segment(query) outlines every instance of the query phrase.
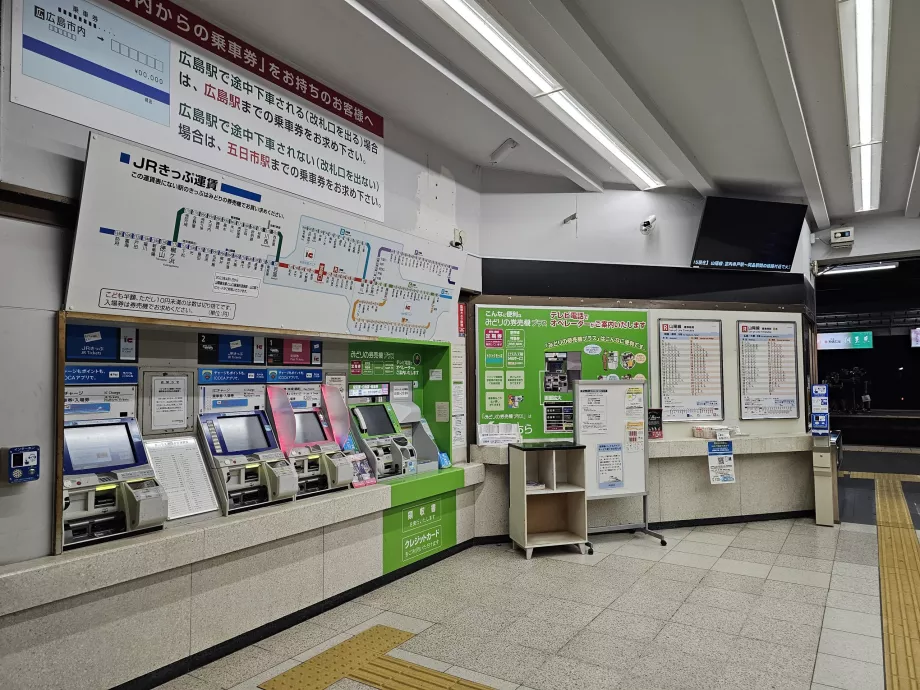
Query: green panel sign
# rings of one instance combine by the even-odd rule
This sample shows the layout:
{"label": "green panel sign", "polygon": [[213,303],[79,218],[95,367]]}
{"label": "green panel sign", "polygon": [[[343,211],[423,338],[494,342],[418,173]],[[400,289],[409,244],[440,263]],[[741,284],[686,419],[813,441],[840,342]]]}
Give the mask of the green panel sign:
{"label": "green panel sign", "polygon": [[871,330],[866,332],[819,333],[817,336],[817,350],[838,350],[861,349],[869,349],[873,348],[873,334]]}
{"label": "green panel sign", "polygon": [[619,380],[626,379],[647,380],[649,375],[647,312],[631,310],[585,309],[477,305],[478,399],[478,423],[515,423],[521,426],[523,440],[565,438],[574,436],[573,384],[575,380]]}
{"label": "green panel sign", "polygon": [[383,572],[386,574],[453,546],[456,544],[456,491],[450,491],[383,511]]}

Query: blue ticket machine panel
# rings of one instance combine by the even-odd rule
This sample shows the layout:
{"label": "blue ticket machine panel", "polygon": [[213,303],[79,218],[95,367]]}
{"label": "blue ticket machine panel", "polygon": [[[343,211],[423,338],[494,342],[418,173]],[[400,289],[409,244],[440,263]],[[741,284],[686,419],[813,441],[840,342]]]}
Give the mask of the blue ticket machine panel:
{"label": "blue ticket machine panel", "polygon": [[39,479],[40,471],[40,446],[19,446],[2,449],[2,460],[4,468],[2,477],[10,484],[24,483]]}

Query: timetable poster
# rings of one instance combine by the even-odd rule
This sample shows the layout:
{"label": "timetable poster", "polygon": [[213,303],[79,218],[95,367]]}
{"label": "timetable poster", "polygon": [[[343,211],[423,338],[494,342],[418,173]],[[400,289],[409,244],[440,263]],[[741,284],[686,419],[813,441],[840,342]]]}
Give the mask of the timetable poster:
{"label": "timetable poster", "polygon": [[723,405],[721,320],[659,320],[659,344],[661,379],[661,401],[663,421],[685,421],[720,420],[724,418]]}
{"label": "timetable poster", "polygon": [[750,322],[738,321],[741,406],[741,420],[764,419],[796,419],[798,415],[796,324],[792,322]]}

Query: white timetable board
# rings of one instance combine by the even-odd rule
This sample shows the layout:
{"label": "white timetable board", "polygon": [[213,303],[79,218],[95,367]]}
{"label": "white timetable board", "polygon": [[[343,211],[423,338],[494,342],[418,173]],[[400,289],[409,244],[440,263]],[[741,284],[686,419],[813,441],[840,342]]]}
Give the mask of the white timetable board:
{"label": "white timetable board", "polygon": [[168,500],[168,519],[172,520],[206,512],[215,511],[219,508],[206,466],[195,437],[182,437],[145,442],[145,449],[157,479],[167,492]]}
{"label": "white timetable board", "polygon": [[575,443],[584,445],[586,498],[590,500],[622,496],[643,495],[647,493],[647,411],[646,382],[632,380],[620,381],[584,381],[575,382]]}
{"label": "white timetable board", "polygon": [[708,421],[724,419],[724,400],[722,378],[722,345],[720,320],[693,320],[659,319],[659,351],[662,417],[663,421]]}
{"label": "white timetable board", "polygon": [[740,401],[740,418],[744,420],[765,419],[794,419],[799,417],[797,367],[797,332],[795,322],[738,321]]}

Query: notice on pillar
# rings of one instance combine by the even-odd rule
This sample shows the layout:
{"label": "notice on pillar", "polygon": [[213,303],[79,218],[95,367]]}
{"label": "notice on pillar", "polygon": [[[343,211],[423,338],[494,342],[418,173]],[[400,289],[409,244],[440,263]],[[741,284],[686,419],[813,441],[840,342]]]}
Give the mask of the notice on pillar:
{"label": "notice on pillar", "polygon": [[578,410],[579,425],[580,433],[585,434],[603,434],[608,432],[606,389],[604,390],[586,390],[582,393]]}
{"label": "notice on pillar", "polygon": [[153,430],[184,429],[188,424],[188,417],[187,377],[169,377],[161,376],[152,378],[151,417],[151,426]]}
{"label": "notice on pillar", "polygon": [[739,322],[739,375],[741,391],[741,419],[798,419],[797,346],[796,324],[792,322]]}
{"label": "notice on pillar", "polygon": [[659,320],[659,342],[661,377],[661,396],[663,421],[720,420],[724,418],[723,407],[721,324],[719,320]]}
{"label": "notice on pillar", "polygon": [[622,444],[618,443],[598,444],[597,451],[597,474],[598,488],[605,489],[624,487],[624,475],[623,452]]}
{"label": "notice on pillar", "polygon": [[710,480],[711,484],[718,484],[735,483],[736,480],[733,453],[733,445],[732,441],[708,441],[708,456]]}

